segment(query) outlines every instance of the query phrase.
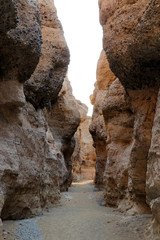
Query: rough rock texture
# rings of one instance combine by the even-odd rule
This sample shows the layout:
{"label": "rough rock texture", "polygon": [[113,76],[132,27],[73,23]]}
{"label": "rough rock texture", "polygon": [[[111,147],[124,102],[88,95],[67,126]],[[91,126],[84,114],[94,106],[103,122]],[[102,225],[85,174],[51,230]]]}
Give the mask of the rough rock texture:
{"label": "rough rock texture", "polygon": [[92,135],[94,141],[94,145],[96,152],[97,159],[96,160],[95,186],[100,188],[103,187],[103,176],[105,168],[107,156],[106,143],[106,139],[107,137],[105,129],[105,125],[103,116],[102,112],[102,108],[104,101],[106,98],[106,92],[110,85],[114,80],[116,78],[114,74],[111,71],[104,51],[102,51],[98,62],[97,71],[97,81],[95,84],[95,89],[93,95],[89,98],[91,99],[91,103],[94,104],[93,114],[92,118],[92,122],[90,126],[90,132]]}
{"label": "rough rock texture", "polygon": [[157,92],[153,89],[135,91],[137,92],[129,91],[129,96],[117,78],[109,88],[106,99],[103,106],[103,113],[105,121],[107,140],[107,159],[104,177],[105,186],[104,195],[106,204],[118,206],[122,209],[126,210],[130,213],[144,213],[148,211],[148,208],[146,204],[146,193],[145,189],[147,165],[147,157],[150,145],[151,133]]}
{"label": "rough rock texture", "polygon": [[52,102],[54,102],[60,90],[61,90],[64,78],[66,75],[67,68],[69,63],[69,51],[66,42],[64,38],[63,31],[61,24],[58,19],[56,15],[56,11],[53,0],[38,0],[39,6],[41,12],[42,20],[42,37],[43,41],[42,48],[42,55],[36,69],[29,80],[25,84],[24,89],[27,101],[30,101],[36,109],[38,108],[42,108],[45,106],[50,106]]}
{"label": "rough rock texture", "polygon": [[41,47],[41,35],[40,20],[40,16],[38,8],[37,0],[32,1],[26,0],[23,1],[9,0],[4,1],[2,0],[0,2],[0,16],[1,14],[0,24],[0,81],[17,80],[24,82],[30,77],[34,70],[39,60],[40,53]]}
{"label": "rough rock texture", "polygon": [[47,110],[47,109],[44,110],[44,114],[50,128],[51,134],[52,132],[53,142],[53,147],[55,147],[60,150],[59,156],[58,156],[60,160],[59,163],[59,176],[60,174],[59,180],[60,188],[62,191],[66,191],[70,185],[72,181],[72,161],[71,157],[75,146],[74,134],[76,131],[80,121],[80,114],[78,110],[76,101],[72,94],[72,90],[70,84],[70,83],[66,77],[64,82],[63,87],[58,96],[57,103],[53,104],[51,110]]}
{"label": "rough rock texture", "polygon": [[[5,0],[7,1],[0,1],[0,12],[3,17],[0,21],[0,127],[0,217],[3,219],[17,219],[29,217],[40,213],[44,207],[49,206],[57,202],[60,196],[60,189],[67,189],[70,183],[71,167],[70,163],[74,144],[73,136],[79,123],[80,119],[78,109],[69,84],[66,80],[60,93],[58,94],[67,71],[67,65],[69,61],[69,55],[67,46],[64,40],[63,32],[60,23],[56,16],[56,11],[53,5],[54,1],[39,1],[40,13],[38,9],[38,4],[36,0],[14,1]],[[27,80],[31,75],[31,79],[26,82],[25,89],[30,84],[34,87],[30,90],[25,90],[26,98],[31,102],[26,102],[25,96],[23,90],[23,82]],[[42,36],[44,43],[42,46],[42,55],[40,58],[41,42],[41,18],[42,20]],[[48,104],[46,109],[41,110],[40,108]],[[42,64],[40,73],[39,64]],[[42,84],[42,92],[39,85]],[[47,86],[50,82],[52,86]],[[44,101],[40,99],[40,94]],[[33,97],[36,101],[31,101]]]}
{"label": "rough rock texture", "polygon": [[[101,70],[101,75],[97,75],[97,81],[94,93],[91,97],[91,100],[94,105],[94,109],[93,113],[92,122],[90,126],[90,131],[93,137],[97,155],[96,168],[96,184],[100,186],[104,186],[104,204],[112,206],[116,206],[131,213],[145,213],[149,211],[146,201],[146,193],[145,189],[147,165],[147,158],[150,145],[155,106],[156,104],[157,90],[152,88],[144,90],[139,90],[135,91],[127,89],[127,92],[120,82],[118,78],[116,78],[109,68],[106,58],[105,59],[102,53],[98,64],[97,73]],[[103,91],[100,87],[98,81],[102,74],[103,82]],[[104,74],[104,68],[99,67],[104,64],[108,73],[109,74]]]}
{"label": "rough rock texture", "polygon": [[[150,207],[153,215],[153,223],[146,238],[149,239],[159,239],[160,233],[160,225],[159,214],[160,208],[159,199],[160,195],[158,190],[160,186],[158,165],[159,157],[158,133],[159,115],[159,98],[156,106],[157,97],[160,80],[160,58],[159,54],[160,38],[160,1],[156,0],[152,1],[148,0],[123,0],[117,1],[103,0],[99,0],[100,12],[100,21],[104,31],[103,43],[104,49],[111,69],[117,78],[110,85],[105,91],[103,100],[98,107],[98,110],[94,110],[93,117],[93,122],[91,126],[91,130],[95,142],[99,135],[97,129],[100,123],[95,124],[95,112],[98,113],[97,118],[102,116],[102,111],[105,124],[105,128],[102,128],[102,132],[105,136],[106,150],[106,164],[104,174],[104,199],[106,204],[117,206],[122,209],[128,210],[129,213],[143,213],[148,211],[146,200]],[[104,82],[109,82],[103,68],[99,68]],[[94,93],[92,99],[96,109],[96,98]],[[97,78],[96,88],[97,90],[98,80]],[[105,64],[107,69],[107,62]],[[93,126],[95,130],[92,130]]]}
{"label": "rough rock texture", "polygon": [[1,174],[0,178],[1,186],[2,209],[1,216],[4,219],[14,219],[32,216],[41,212],[44,207],[50,203],[54,203],[59,197],[59,190],[57,158],[57,154],[56,150],[52,151],[46,135],[48,128],[44,117],[41,111],[36,112],[32,105],[27,102],[22,108],[18,107],[5,108],[1,107],[1,116],[0,120],[1,124],[0,136],[0,149],[1,163],[0,170]]}
{"label": "rough rock texture", "polygon": [[78,108],[80,112],[81,120],[81,121],[78,128],[76,133],[75,134],[75,139],[76,141],[75,148],[74,152],[72,156],[73,166],[73,181],[77,181],[85,179],[88,180],[94,180],[95,176],[95,171],[96,155],[95,150],[93,146],[93,141],[91,136],[89,132],[89,127],[91,123],[91,117],[87,116],[88,109],[86,105],[85,105],[80,102],[78,102]]}
{"label": "rough rock texture", "polygon": [[160,155],[160,138],[159,136],[160,132],[159,128],[160,118],[160,93],[159,91],[156,109],[152,131],[152,137],[151,144],[149,152],[148,160],[147,181],[146,186],[147,198],[147,202],[150,204],[153,216],[152,226],[149,229],[146,234],[146,239],[150,240],[154,239],[158,240],[160,235],[160,173],[159,175],[160,169],[159,157]]}
{"label": "rough rock texture", "polygon": [[148,87],[152,87],[159,85],[160,65],[160,54],[159,50],[160,40],[159,21],[160,17],[160,9],[159,0],[151,1],[153,0],[121,0],[117,1],[105,0],[99,0],[100,12],[100,20],[103,27],[104,33],[104,47],[112,70],[126,88],[136,89],[140,89]]}

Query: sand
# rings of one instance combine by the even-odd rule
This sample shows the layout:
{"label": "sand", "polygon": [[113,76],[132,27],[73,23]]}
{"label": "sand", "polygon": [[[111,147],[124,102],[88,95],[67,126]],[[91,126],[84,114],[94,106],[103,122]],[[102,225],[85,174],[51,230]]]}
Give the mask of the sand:
{"label": "sand", "polygon": [[132,216],[127,216],[115,209],[102,206],[102,192],[98,191],[95,191],[92,181],[84,181],[77,183],[73,183],[68,192],[62,193],[61,201],[59,205],[44,212],[42,216],[25,221],[5,221],[4,223],[5,239],[10,240],[144,240],[143,234],[151,217],[150,215]]}

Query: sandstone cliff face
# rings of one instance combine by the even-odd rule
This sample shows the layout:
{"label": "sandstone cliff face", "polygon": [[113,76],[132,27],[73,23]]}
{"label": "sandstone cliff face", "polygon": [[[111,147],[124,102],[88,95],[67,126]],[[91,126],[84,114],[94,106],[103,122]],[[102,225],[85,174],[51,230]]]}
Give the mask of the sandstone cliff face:
{"label": "sandstone cliff face", "polygon": [[126,88],[135,89],[150,87],[154,87],[158,84],[159,85],[160,66],[159,57],[159,50],[160,38],[159,25],[160,9],[159,0],[154,1],[146,0],[123,0],[117,1],[99,0],[100,12],[100,20],[103,27],[104,33],[104,48],[108,58],[110,65],[111,69],[120,80],[121,82]]}
{"label": "sandstone cliff face", "polygon": [[[105,126],[102,131],[105,136],[106,161],[105,168],[101,172],[105,174],[103,178],[104,184],[104,202],[108,205],[113,205],[126,210],[130,213],[144,213],[149,211],[145,200],[150,206],[153,216],[153,223],[149,233],[147,233],[147,239],[159,239],[160,230],[159,213],[160,206],[159,202],[159,180],[158,163],[159,159],[158,154],[159,149],[158,140],[159,98],[157,99],[158,90],[160,81],[159,72],[160,68],[159,53],[159,26],[160,2],[146,0],[142,1],[136,0],[131,1],[125,0],[117,1],[99,0],[100,12],[100,21],[104,31],[103,46],[111,69],[117,78],[112,81],[109,87],[105,89],[104,97],[97,111],[96,106],[95,96],[93,101],[94,105],[93,122],[94,129],[98,128],[99,122],[95,123],[95,113],[98,113],[97,118],[103,115]],[[102,68],[99,67],[104,83],[108,83],[107,76]],[[99,132],[91,131],[96,145]],[[96,90],[94,91],[98,94],[97,87],[99,79],[97,78]],[[108,63],[101,64],[107,69]]]}
{"label": "sandstone cliff face", "polygon": [[72,156],[73,166],[73,181],[86,180],[94,180],[95,176],[95,169],[96,155],[95,150],[93,146],[93,141],[91,136],[89,132],[89,126],[91,123],[91,117],[87,116],[88,109],[85,105],[80,102],[77,102],[79,111],[80,111],[81,121],[78,128],[76,133],[75,134],[75,139],[76,143],[75,145],[75,149]]}
{"label": "sandstone cliff face", "polygon": [[98,62],[97,71],[97,81],[95,84],[95,89],[93,95],[89,98],[91,98],[91,103],[94,104],[93,114],[92,118],[92,122],[90,126],[90,132],[92,135],[96,152],[97,159],[96,160],[95,186],[100,188],[103,187],[103,177],[106,164],[107,155],[106,142],[107,137],[105,129],[105,124],[102,112],[102,107],[104,102],[106,98],[106,94],[109,87],[116,77],[115,76],[111,71],[104,51],[102,51]]}
{"label": "sandstone cliff face", "polygon": [[[0,127],[0,215],[2,219],[17,219],[29,217],[40,213],[44,207],[49,206],[57,202],[60,196],[60,189],[67,189],[70,183],[70,160],[74,144],[73,136],[80,121],[79,113],[69,84],[66,79],[61,91],[63,81],[67,71],[67,66],[69,62],[69,54],[67,46],[64,39],[62,27],[56,15],[56,10],[52,1],[12,1],[8,0],[6,1],[0,1],[0,12],[3,17],[0,21]],[[42,54],[40,58],[41,46],[41,18],[42,20]],[[25,80],[25,96],[23,90],[23,83]],[[41,110],[45,105],[48,108]]]}
{"label": "sandstone cliff face", "polygon": [[64,78],[66,75],[67,68],[69,63],[69,51],[66,42],[64,38],[63,31],[61,24],[57,18],[54,3],[52,0],[44,0],[46,1],[39,0],[38,5],[40,9],[42,21],[42,38],[43,42],[42,47],[42,55],[38,64],[34,72],[29,80],[25,84],[24,89],[27,101],[31,102],[36,109],[51,105],[56,99],[60,90],[61,90]]}
{"label": "sandstone cliff face", "polygon": [[0,3],[0,12],[1,16],[0,25],[0,47],[0,69],[1,81],[11,80],[14,81],[15,79],[21,82],[26,81],[30,77],[34,70],[39,60],[40,53],[41,47],[41,37],[40,18],[37,1],[30,1],[26,0],[22,1],[10,0],[5,1],[1,0]]}
{"label": "sandstone cliff face", "polygon": [[53,104],[51,110],[46,109],[44,110],[44,114],[49,126],[53,139],[53,147],[55,146],[60,152],[58,157],[62,160],[59,161],[59,180],[60,188],[62,191],[66,191],[70,185],[72,181],[72,161],[71,157],[75,146],[74,134],[76,131],[80,121],[80,114],[77,107],[77,103],[75,99],[72,94],[72,91],[69,80],[66,77],[63,86],[58,96],[57,103]]}

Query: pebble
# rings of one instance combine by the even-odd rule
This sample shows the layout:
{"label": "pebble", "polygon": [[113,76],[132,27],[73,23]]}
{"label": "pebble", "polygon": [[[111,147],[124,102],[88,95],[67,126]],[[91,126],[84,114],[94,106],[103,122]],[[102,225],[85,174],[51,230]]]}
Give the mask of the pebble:
{"label": "pebble", "polygon": [[44,240],[41,233],[39,228],[37,224],[37,222],[39,218],[34,218],[32,219],[22,220],[17,223],[19,225],[16,230],[17,235],[16,240]]}

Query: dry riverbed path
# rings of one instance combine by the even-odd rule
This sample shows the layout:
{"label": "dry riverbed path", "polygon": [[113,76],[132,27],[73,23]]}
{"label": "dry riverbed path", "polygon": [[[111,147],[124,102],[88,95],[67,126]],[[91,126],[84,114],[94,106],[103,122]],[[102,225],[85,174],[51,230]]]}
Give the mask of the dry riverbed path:
{"label": "dry riverbed path", "polygon": [[150,215],[134,216],[126,216],[115,209],[102,206],[102,192],[96,191],[91,181],[84,181],[77,183],[73,183],[68,192],[62,193],[62,198],[60,204],[57,206],[44,212],[42,216],[31,219],[19,221],[4,221],[4,238],[8,240],[143,240],[143,233],[145,230],[147,224],[150,220]]}

